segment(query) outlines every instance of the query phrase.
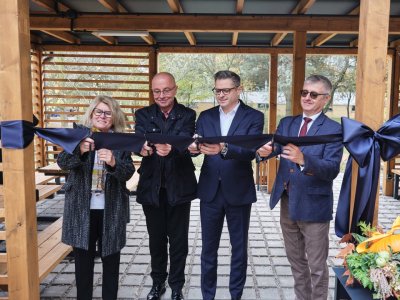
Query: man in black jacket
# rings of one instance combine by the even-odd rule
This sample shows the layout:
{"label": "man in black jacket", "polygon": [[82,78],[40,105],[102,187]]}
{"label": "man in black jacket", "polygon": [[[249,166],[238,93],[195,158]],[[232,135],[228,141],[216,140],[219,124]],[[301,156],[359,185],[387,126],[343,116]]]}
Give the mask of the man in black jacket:
{"label": "man in black jacket", "polygon": [[[147,297],[148,300],[157,300],[166,291],[165,282],[168,275],[167,271],[168,253],[168,240],[170,244],[170,265],[168,283],[172,290],[172,300],[178,300],[183,299],[182,288],[185,282],[185,275],[184,271],[188,252],[188,232],[191,201],[196,198],[196,190],[197,184],[194,172],[194,166],[188,151],[180,152],[168,144],[158,144],[150,145],[146,142],[143,146],[140,153],[143,157],[140,169],[138,171],[140,175],[137,191],[137,202],[143,205],[149,237],[149,244],[150,248],[153,286]],[[178,88],[172,75],[163,71],[155,75],[152,81],[152,87],[155,103],[136,112],[136,120],[135,133],[159,133],[169,135],[194,136],[196,112],[178,103],[175,97]]]}

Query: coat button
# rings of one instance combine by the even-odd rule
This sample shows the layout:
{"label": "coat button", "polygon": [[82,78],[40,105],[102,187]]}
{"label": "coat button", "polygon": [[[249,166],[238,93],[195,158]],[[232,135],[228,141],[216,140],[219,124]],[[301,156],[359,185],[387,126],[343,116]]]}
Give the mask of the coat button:
{"label": "coat button", "polygon": [[293,173],[294,171],[294,169],[292,167],[290,170],[290,173]]}

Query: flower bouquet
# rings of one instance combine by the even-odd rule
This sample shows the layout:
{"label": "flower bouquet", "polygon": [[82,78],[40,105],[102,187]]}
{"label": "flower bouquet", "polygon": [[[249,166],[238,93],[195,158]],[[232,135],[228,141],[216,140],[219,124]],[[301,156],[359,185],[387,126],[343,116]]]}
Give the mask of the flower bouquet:
{"label": "flower bouquet", "polygon": [[400,300],[400,215],[393,224],[392,228],[387,233],[383,233],[382,228],[375,228],[363,222],[358,223],[361,234],[352,233],[344,236],[340,242],[346,242],[347,246],[341,250],[337,257],[344,259],[343,264],[346,269],[343,275],[349,275],[345,285],[352,285],[356,279],[363,287],[373,290],[373,299],[386,299],[390,297],[394,297]]}

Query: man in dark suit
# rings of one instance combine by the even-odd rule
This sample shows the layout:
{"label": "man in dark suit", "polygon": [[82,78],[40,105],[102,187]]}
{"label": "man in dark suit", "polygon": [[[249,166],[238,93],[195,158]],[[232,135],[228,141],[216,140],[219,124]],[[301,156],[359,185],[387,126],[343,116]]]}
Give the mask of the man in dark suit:
{"label": "man in dark suit", "polygon": [[[168,280],[169,285],[172,290],[171,300],[183,300],[182,288],[185,282],[185,276],[184,272],[188,250],[188,235],[191,201],[196,198],[197,181],[194,172],[194,166],[188,151],[181,152],[168,144],[161,144],[149,145],[145,143],[142,148],[140,154],[143,158],[138,172],[140,175],[137,190],[137,202],[143,205],[149,237],[149,245],[151,257],[151,277],[154,282],[146,300],[158,300],[166,290],[165,283],[167,278],[168,250],[168,242],[169,246],[170,265]],[[192,136],[194,134],[196,113],[191,109],[179,104],[175,97],[177,90],[175,79],[170,73],[163,72],[155,75],[152,81],[152,92],[156,103],[136,111],[136,133],[159,133],[170,135]]]}
{"label": "man in dark suit", "polygon": [[[281,159],[278,172],[270,199],[270,206],[272,210],[280,200],[281,201],[280,220],[287,256],[290,263],[294,279],[296,299],[327,300],[329,273],[326,261],[328,256],[329,244],[329,223],[332,218],[333,204],[333,194],[332,187],[334,178],[338,175],[343,151],[342,143],[332,143],[303,147],[298,147],[292,144],[281,146],[277,145],[273,153],[271,143],[268,143],[256,151],[260,156],[268,158],[280,154]],[[329,102],[332,85],[326,77],[319,75],[312,75],[305,80],[301,94],[302,115],[282,118],[275,134],[287,136],[305,136],[336,134],[341,133],[341,125],[328,118],[322,111],[325,106]]]}
{"label": "man in dark suit", "polygon": [[[252,203],[256,201],[256,195],[251,162],[255,156],[255,150],[249,150],[236,146],[222,143],[220,144],[202,144],[197,147],[193,143],[189,148],[192,154],[201,153],[205,155],[198,184],[198,196],[200,200],[200,207],[202,231],[201,276],[201,287],[203,299],[207,300],[214,299],[216,291],[217,275],[217,254],[225,216],[226,217],[232,250],[230,280],[229,287],[232,299],[241,299],[246,278],[247,260],[248,230]],[[242,135],[261,134],[263,130],[264,118],[262,113],[244,104],[239,98],[242,89],[239,76],[232,71],[219,71],[214,75],[215,85],[213,90],[219,105],[201,113],[198,119],[196,127],[197,134],[203,137],[234,135]]]}

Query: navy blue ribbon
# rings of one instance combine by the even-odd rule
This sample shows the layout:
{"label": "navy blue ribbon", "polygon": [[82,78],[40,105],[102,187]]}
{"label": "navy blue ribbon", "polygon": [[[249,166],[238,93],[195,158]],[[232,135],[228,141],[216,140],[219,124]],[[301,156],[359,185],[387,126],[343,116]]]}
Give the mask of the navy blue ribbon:
{"label": "navy blue ribbon", "polygon": [[[357,121],[342,117],[343,141],[344,145],[351,155],[348,160],[342,183],[336,215],[335,224],[335,231],[337,236],[341,237],[347,233],[357,231],[357,225],[361,220],[372,224],[379,181],[380,165],[380,157],[385,161],[391,159],[400,153],[400,115],[396,115],[389,120],[376,132],[367,126]],[[351,224],[349,216],[350,211],[352,162],[354,158],[358,165],[358,175],[354,206]]]}
{"label": "navy blue ribbon", "polygon": [[70,129],[68,128],[43,128],[35,127],[33,122],[22,120],[17,120],[13,121],[5,121],[1,122],[1,135],[2,147],[13,149],[22,149],[28,146],[34,140],[34,134],[36,134],[44,139],[61,146],[67,153],[72,153],[82,139],[87,138],[90,134],[89,129],[81,128]]}

